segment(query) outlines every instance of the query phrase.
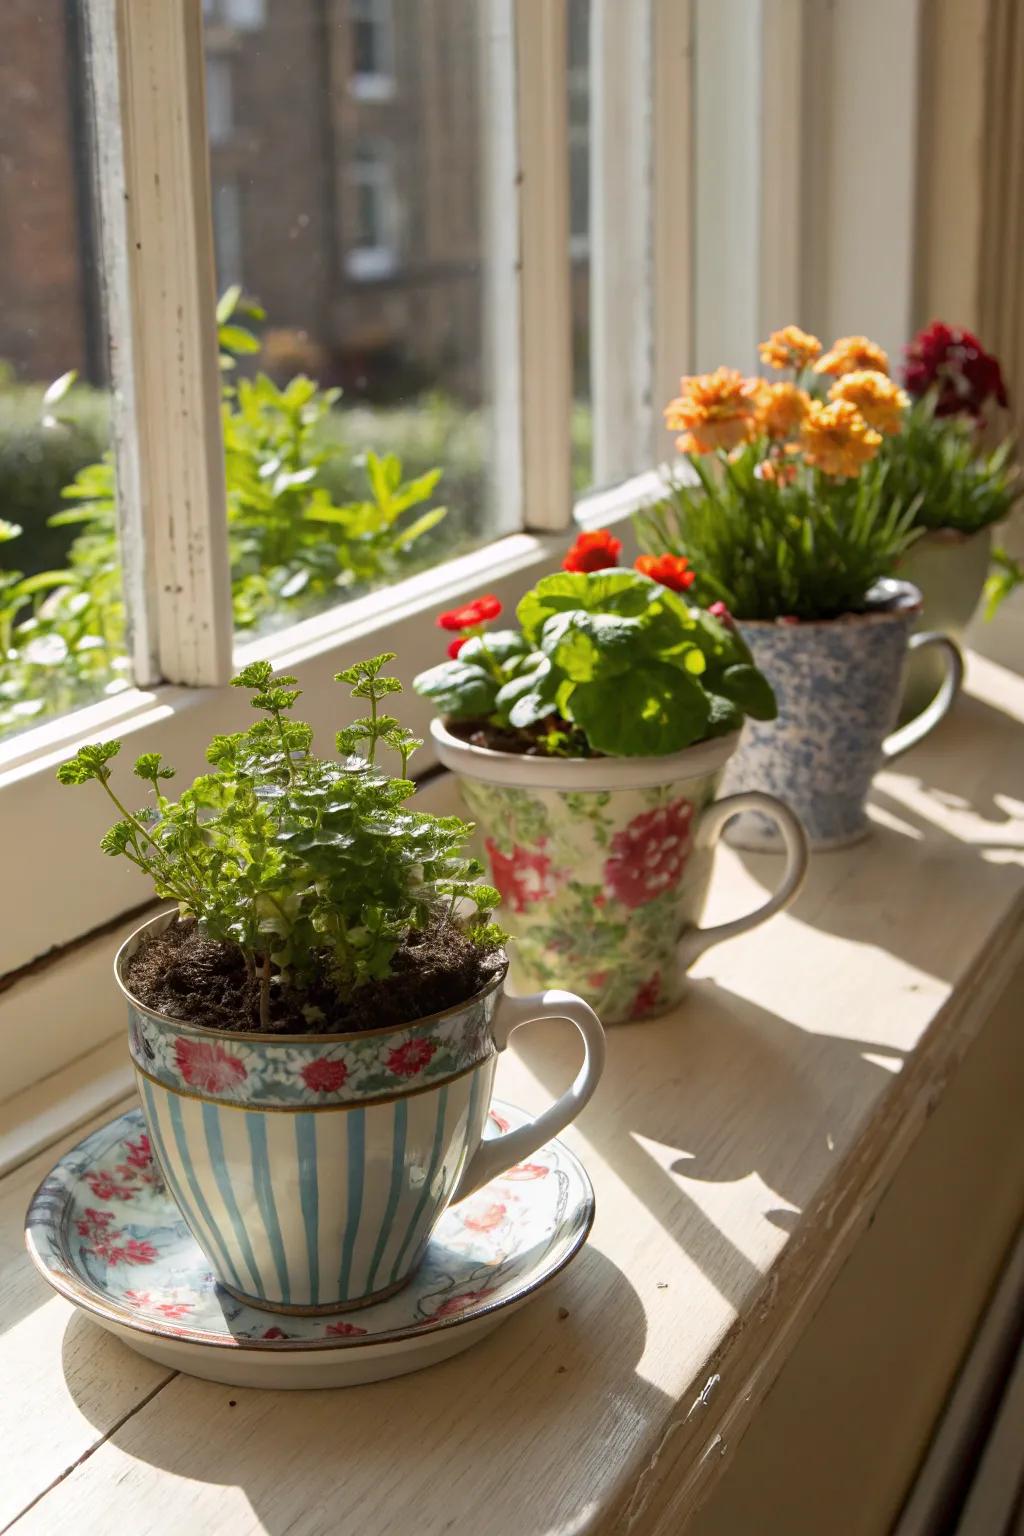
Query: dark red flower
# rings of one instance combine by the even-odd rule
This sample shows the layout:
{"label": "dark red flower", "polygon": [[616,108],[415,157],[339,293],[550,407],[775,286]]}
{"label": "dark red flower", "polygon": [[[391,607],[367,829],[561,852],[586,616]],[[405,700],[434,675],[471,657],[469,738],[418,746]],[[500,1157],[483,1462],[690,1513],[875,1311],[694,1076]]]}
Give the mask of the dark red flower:
{"label": "dark red flower", "polygon": [[731,613],[724,602],[720,600],[709,605],[707,612],[726,627],[731,628],[735,628],[735,622]]}
{"label": "dark red flower", "polygon": [[611,852],[604,866],[604,884],[612,895],[627,908],[633,909],[646,905],[678,884],[689,854],[693,805],[684,798],[641,813],[612,837]]}
{"label": "dark red flower", "polygon": [[301,1070],[301,1075],[306,1086],[311,1092],[333,1093],[344,1085],[348,1075],[348,1067],[344,1061],[319,1058],[306,1064]]}
{"label": "dark red flower", "polygon": [[696,579],[695,573],[689,569],[689,562],[685,557],[665,554],[659,556],[647,555],[640,555],[635,562],[635,567],[638,571],[679,594],[692,586]]}
{"label": "dark red flower", "polygon": [[326,1325],[325,1336],[337,1336],[341,1337],[366,1335],[367,1329],[346,1321],[339,1321]]}
{"label": "dark red flower", "polygon": [[904,382],[911,396],[920,397],[934,390],[936,394],[936,415],[968,414],[979,418],[986,403],[992,398],[1004,409],[1009,404],[1006,388],[998,359],[986,350],[978,338],[970,331],[935,321],[918,333],[905,349]]}
{"label": "dark red flower", "polygon": [[470,637],[462,635],[453,639],[449,644],[447,648],[447,653],[450,659],[456,659]]}
{"label": "dark red flower", "polygon": [[616,566],[622,547],[621,541],[606,529],[581,532],[563,559],[563,569],[570,572],[591,573]]}
{"label": "dark red flower", "polygon": [[661,975],[657,970],[638,990],[634,999],[629,1016],[634,1019],[641,1017],[651,1012],[657,1005],[661,990]]}
{"label": "dark red flower", "polygon": [[439,614],[436,622],[440,628],[451,631],[459,631],[473,628],[498,617],[502,611],[502,604],[496,596],[489,594],[475,599],[462,607]]}
{"label": "dark red flower", "polygon": [[280,1327],[274,1326],[264,1331],[261,1337],[266,1340],[283,1340],[291,1337],[283,1331]]}
{"label": "dark red flower", "polygon": [[402,1077],[414,1077],[430,1063],[436,1048],[434,1042],[424,1038],[410,1040],[390,1051],[387,1058],[387,1068]]}

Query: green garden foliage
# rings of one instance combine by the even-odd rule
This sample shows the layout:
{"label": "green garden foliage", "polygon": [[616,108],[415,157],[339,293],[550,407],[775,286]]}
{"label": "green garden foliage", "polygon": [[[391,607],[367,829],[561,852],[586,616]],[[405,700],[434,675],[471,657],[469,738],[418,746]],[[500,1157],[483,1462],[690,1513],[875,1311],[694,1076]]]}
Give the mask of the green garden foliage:
{"label": "green garden foliage", "polygon": [[[235,380],[236,358],[259,351],[259,341],[245,322],[263,319],[262,312],[232,288],[219,301],[218,318],[224,379],[222,404],[234,621],[239,631],[283,625],[360,590],[407,573],[416,559],[416,546],[444,520],[446,508],[432,505],[441,470],[431,467],[407,479],[397,452],[355,454],[339,433],[338,390],[323,390],[303,375],[280,387],[264,374]],[[76,530],[62,565],[28,574],[12,567],[0,569],[0,734],[128,685],[112,454],[107,453],[82,465],[60,493],[67,506],[47,519],[49,528]],[[42,401],[53,443],[68,443],[75,428],[73,375],[64,375]],[[22,525],[9,516],[0,526],[0,539],[9,545],[22,534]]]}

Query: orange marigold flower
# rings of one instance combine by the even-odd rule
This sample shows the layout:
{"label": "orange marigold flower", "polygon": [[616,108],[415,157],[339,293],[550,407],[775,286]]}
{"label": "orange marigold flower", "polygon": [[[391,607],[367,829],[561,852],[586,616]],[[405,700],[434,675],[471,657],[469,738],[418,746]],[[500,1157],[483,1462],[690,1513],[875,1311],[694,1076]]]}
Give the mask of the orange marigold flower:
{"label": "orange marigold flower", "polygon": [[856,371],[871,370],[887,375],[889,370],[888,356],[883,349],[864,336],[851,336],[837,339],[829,352],[820,358],[815,366],[815,372],[838,377]]}
{"label": "orange marigold flower", "polygon": [[856,407],[848,401],[839,400],[826,405],[820,402],[813,402],[801,426],[800,443],[806,461],[828,476],[854,478],[865,464],[875,457],[882,442],[881,435],[870,427]]}
{"label": "orange marigold flower", "polygon": [[[767,458],[757,466],[755,472],[756,476],[766,482],[781,485],[791,484],[795,479],[797,471],[797,465],[791,461],[777,462]],[[794,451],[791,447],[788,451]]]}
{"label": "orange marigold flower", "polygon": [[886,375],[874,370],[857,370],[841,376],[829,390],[829,400],[844,400],[854,405],[872,428],[886,435],[899,435],[903,424],[903,413],[909,403],[909,396]]}
{"label": "orange marigold flower", "polygon": [[731,449],[750,439],[754,432],[756,407],[760,381],[742,376],[737,370],[720,366],[714,373],[681,379],[681,395],[665,408],[665,418],[668,428],[685,434],[676,442],[681,452],[706,453],[719,449]]}
{"label": "orange marigold flower", "polygon": [[763,384],[759,392],[756,421],[758,432],[774,439],[785,439],[793,435],[802,421],[811,403],[809,395],[793,383],[785,381],[771,384]]}
{"label": "orange marigold flower", "polygon": [[805,332],[796,326],[791,325],[772,333],[768,340],[759,344],[759,352],[762,362],[771,367],[780,370],[791,367],[799,371],[817,358],[821,351],[821,344],[817,337]]}

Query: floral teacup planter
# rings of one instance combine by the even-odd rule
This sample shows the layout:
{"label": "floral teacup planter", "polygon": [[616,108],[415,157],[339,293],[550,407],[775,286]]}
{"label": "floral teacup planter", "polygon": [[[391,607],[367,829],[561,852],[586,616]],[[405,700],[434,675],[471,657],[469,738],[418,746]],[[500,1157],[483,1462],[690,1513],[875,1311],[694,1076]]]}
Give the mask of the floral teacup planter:
{"label": "floral teacup planter", "polygon": [[[910,633],[921,609],[921,592],[908,582],[885,579],[872,589],[876,605],[866,613],[825,621],[800,623],[740,621],[738,626],[778,698],[779,716],[769,727],[749,720],[738,752],[729,764],[726,787],[734,791],[761,790],[781,795],[800,816],[813,849],[838,848],[862,839],[870,829],[865,804],[875,772],[922,740],[945,716],[957,695],[963,676],[963,659],[953,640],[939,633]],[[939,693],[923,711],[895,732],[903,669],[907,653],[940,652],[945,674]],[[761,815],[745,815],[730,827],[726,840],[742,848],[771,849],[780,846],[775,826]]]}
{"label": "floral teacup planter", "polygon": [[[546,987],[556,975],[566,978],[608,1024],[655,1015],[668,1009],[682,994],[687,969],[708,946],[748,930],[790,904],[799,889],[807,864],[806,840],[794,814],[776,798],[761,794],[715,799],[724,768],[738,741],[736,733],[662,757],[569,759],[530,757],[471,746],[435,719],[430,729],[441,761],[459,776],[463,797],[479,828],[494,884],[502,894],[502,919],[515,938],[511,950],[514,979],[525,987]],[[740,811],[756,808],[776,824],[787,849],[787,864],[774,894],[763,906],[745,917],[709,928],[698,927],[711,875],[714,846],[722,826]]]}
{"label": "floral teacup planter", "polygon": [[[140,1003],[125,987],[124,966],[145,933],[171,920],[166,913],[138,930],[121,949],[114,970],[128,1003],[131,1054],[153,1151],[182,1215],[225,1289],[248,1303],[275,1311],[309,1314],[363,1306],[396,1292],[411,1278],[444,1209],[533,1153],[577,1116],[597,1086],[604,1060],[604,1032],[590,1007],[578,997],[556,989],[527,999],[503,997],[504,975],[461,1006],[411,1023],[348,1034],[287,1035],[211,1030],[166,1016]],[[573,1086],[540,1118],[494,1140],[482,1141],[498,1054],[519,1024],[545,1017],[571,1019],[584,1039],[584,1063]]]}

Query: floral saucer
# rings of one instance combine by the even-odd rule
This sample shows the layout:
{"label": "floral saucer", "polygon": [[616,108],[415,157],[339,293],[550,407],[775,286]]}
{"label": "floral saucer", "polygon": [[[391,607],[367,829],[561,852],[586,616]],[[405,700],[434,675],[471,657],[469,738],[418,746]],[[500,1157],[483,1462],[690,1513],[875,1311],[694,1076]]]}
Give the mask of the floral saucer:
{"label": "floral saucer", "polygon": [[[594,1198],[589,1178],[578,1160],[557,1140],[444,1213],[412,1282],[398,1294],[374,1306],[333,1318],[281,1316],[246,1306],[220,1288],[165,1188],[152,1156],[141,1111],[136,1108],[93,1133],[60,1160],[35,1194],[26,1217],[26,1242],[35,1266],[55,1289],[140,1353],[170,1368],[230,1385],[279,1388],[352,1386],[414,1371],[463,1351],[501,1323],[569,1263],[585,1242],[593,1220]],[[491,1109],[491,1135],[527,1122],[527,1115],[498,1102]]]}

